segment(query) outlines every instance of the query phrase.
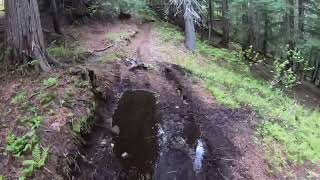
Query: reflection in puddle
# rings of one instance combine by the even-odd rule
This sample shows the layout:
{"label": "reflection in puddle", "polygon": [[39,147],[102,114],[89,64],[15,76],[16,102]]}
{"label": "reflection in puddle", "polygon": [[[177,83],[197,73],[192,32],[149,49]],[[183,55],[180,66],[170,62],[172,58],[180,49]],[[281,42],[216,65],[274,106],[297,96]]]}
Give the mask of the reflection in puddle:
{"label": "reflection in puddle", "polygon": [[205,152],[204,146],[202,141],[199,139],[197,143],[196,151],[195,154],[194,165],[194,169],[196,172],[196,173],[200,172],[202,168],[202,164]]}

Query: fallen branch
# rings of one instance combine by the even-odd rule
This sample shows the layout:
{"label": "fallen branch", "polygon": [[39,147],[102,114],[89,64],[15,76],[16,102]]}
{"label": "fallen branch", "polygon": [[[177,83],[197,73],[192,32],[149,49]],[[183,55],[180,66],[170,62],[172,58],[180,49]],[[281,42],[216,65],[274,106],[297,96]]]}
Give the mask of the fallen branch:
{"label": "fallen branch", "polygon": [[114,46],[114,44],[110,45],[106,47],[101,49],[97,49],[93,50],[93,54],[95,52],[101,52],[106,50]]}

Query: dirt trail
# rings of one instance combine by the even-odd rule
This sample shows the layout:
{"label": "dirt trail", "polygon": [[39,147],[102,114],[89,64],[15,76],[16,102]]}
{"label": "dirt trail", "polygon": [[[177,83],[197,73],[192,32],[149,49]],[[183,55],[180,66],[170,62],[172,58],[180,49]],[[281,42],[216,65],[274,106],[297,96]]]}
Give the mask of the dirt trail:
{"label": "dirt trail", "polygon": [[[233,110],[216,104],[214,98],[197,82],[193,82],[190,74],[180,67],[169,63],[174,60],[168,58],[169,51],[165,52],[159,50],[159,46],[163,46],[151,24],[144,24],[139,26],[139,32],[128,46],[129,51],[127,59],[132,59],[148,65],[152,65],[152,68],[132,69],[124,62],[117,62],[109,64],[102,68],[88,66],[95,74],[95,86],[100,87],[97,96],[96,120],[90,133],[83,136],[85,142],[73,167],[72,173],[64,177],[72,179],[145,179],[168,180],[179,179],[183,180],[222,179],[268,179],[265,173],[266,165],[259,147],[253,143],[254,127],[258,121],[254,113],[247,109],[241,109]],[[172,51],[184,51],[178,48]],[[109,85],[104,86],[107,80]]]}

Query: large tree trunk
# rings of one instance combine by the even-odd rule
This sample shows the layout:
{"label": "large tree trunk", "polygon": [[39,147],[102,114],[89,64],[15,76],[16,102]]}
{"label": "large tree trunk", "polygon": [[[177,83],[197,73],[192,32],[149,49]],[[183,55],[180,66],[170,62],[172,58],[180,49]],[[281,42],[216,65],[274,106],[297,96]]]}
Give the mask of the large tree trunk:
{"label": "large tree trunk", "polygon": [[[192,5],[184,4],[184,10],[185,14],[184,18],[185,22],[185,44],[186,48],[192,51],[195,51],[196,49],[196,32],[195,30],[194,19],[193,15],[187,12],[188,10],[187,11],[188,6],[190,6]],[[190,2],[191,4],[191,1]]]}
{"label": "large tree trunk", "polygon": [[209,21],[208,26],[209,32],[208,39],[210,43],[212,38],[213,20],[213,15],[212,10],[213,12],[212,4],[212,0],[209,0],[209,5],[208,9],[209,13],[208,14],[209,18],[208,19]]}
{"label": "large tree trunk", "polygon": [[8,57],[9,59],[9,63],[17,65],[26,64],[33,60],[37,60],[40,66],[43,71],[50,72],[51,70],[50,66],[47,60],[48,55],[44,45],[43,34],[42,30],[41,25],[37,0],[5,0],[6,18],[6,46],[9,51]]}
{"label": "large tree trunk", "polygon": [[221,41],[222,46],[227,47],[228,47],[229,39],[229,35],[230,27],[229,20],[227,16],[228,12],[228,0],[222,0],[222,8],[223,24],[223,34],[222,43]]}
{"label": "large tree trunk", "polygon": [[59,19],[58,15],[58,11],[57,4],[56,0],[50,0],[51,4],[51,9],[53,25],[55,32],[59,34],[62,34],[60,23],[58,19]]}

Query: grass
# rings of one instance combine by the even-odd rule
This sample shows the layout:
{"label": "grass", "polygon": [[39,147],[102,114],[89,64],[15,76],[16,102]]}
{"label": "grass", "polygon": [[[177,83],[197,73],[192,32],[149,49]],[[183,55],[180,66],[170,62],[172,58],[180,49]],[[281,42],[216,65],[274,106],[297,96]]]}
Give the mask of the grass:
{"label": "grass", "polygon": [[[198,52],[194,54],[190,54],[184,57],[177,57],[177,63],[192,72],[194,76],[203,80],[207,88],[220,103],[231,108],[238,108],[244,105],[248,105],[258,113],[264,121],[257,131],[262,140],[271,169],[280,171],[285,168],[290,164],[303,164],[307,162],[318,163],[320,160],[320,113],[316,111],[312,111],[298,104],[292,99],[283,94],[280,90],[271,88],[269,83],[257,80],[248,72],[244,64],[240,63],[237,59],[235,55],[227,50],[212,48],[202,42],[198,42]],[[177,37],[173,42],[180,41],[180,35],[174,36],[172,34],[182,34],[176,30],[166,25],[159,29],[160,35],[164,41],[168,41],[170,37]],[[223,58],[228,65],[222,65],[218,62]]]}
{"label": "grass", "polygon": [[59,60],[64,62],[73,61],[82,62],[86,60],[86,56],[87,52],[84,48],[81,47],[76,43],[72,44],[67,46],[59,45],[52,44],[49,48],[47,48],[48,53],[53,57]]}

